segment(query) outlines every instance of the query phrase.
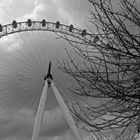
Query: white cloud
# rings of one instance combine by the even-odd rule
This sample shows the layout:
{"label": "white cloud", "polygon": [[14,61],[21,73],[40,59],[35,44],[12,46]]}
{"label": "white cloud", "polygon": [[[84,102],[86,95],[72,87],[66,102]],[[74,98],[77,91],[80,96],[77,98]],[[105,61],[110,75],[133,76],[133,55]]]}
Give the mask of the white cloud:
{"label": "white cloud", "polygon": [[0,14],[1,20],[0,18],[0,23],[2,23],[3,19],[4,21],[5,13],[4,11],[1,7],[0,10]]}
{"label": "white cloud", "polygon": [[26,14],[30,12],[34,6],[33,4],[32,4],[34,0],[29,0],[31,1],[26,0],[22,1],[24,0],[0,0],[0,13],[3,15],[1,19],[0,18],[0,23],[3,24],[5,24],[11,22],[19,17],[21,17]]}
{"label": "white cloud", "polygon": [[48,11],[48,7],[43,4],[39,4],[36,6],[35,7],[32,12],[27,14],[22,17],[20,17],[21,20],[25,19],[25,20],[29,18],[31,18],[33,20],[39,20],[40,19],[40,15],[41,15],[47,11]]}
{"label": "white cloud", "polygon": [[7,23],[12,22],[12,20],[17,19],[21,21],[26,20],[24,19],[30,18],[38,20],[45,18],[50,21],[54,21],[54,22],[58,20],[63,23],[66,24],[73,24],[77,26],[79,26],[83,25],[83,21],[85,20],[85,14],[87,11],[86,7],[88,2],[83,1],[76,1],[75,3],[75,0],[68,1],[68,0],[45,0],[22,0],[0,0],[0,14],[1,16],[0,23],[4,24]]}
{"label": "white cloud", "polygon": [[46,18],[47,20],[56,22],[58,20],[63,23],[66,24],[72,23],[72,19],[71,15],[64,10],[63,7],[57,4],[50,0],[51,1],[39,0],[37,1],[36,1],[34,10],[32,12],[30,15],[31,18],[36,19]]}
{"label": "white cloud", "polygon": [[[23,138],[24,136],[29,137],[31,137],[32,136],[33,124],[35,120],[35,112],[31,110],[25,109],[20,109],[13,114],[13,113],[10,113],[3,110],[3,114],[1,109],[0,111],[1,116],[0,117],[0,121],[1,127],[4,126],[1,129],[0,134],[0,138],[14,137],[18,137]],[[68,125],[64,117],[62,110],[58,107],[56,109],[45,111],[43,120],[42,125],[41,136],[48,137],[64,137],[69,129]]]}
{"label": "white cloud", "polygon": [[9,7],[13,4],[13,0],[6,0],[8,1],[4,0],[0,0],[0,23],[2,24],[4,22],[5,18],[7,15],[6,13],[9,11]]}
{"label": "white cloud", "polygon": [[87,22],[87,15],[89,8],[88,10],[89,6],[89,2],[84,0],[75,0],[77,1],[73,0],[70,1],[66,0],[52,0],[56,6],[57,5],[61,10],[62,8],[63,13],[61,12],[62,15],[64,15],[64,18],[66,17],[65,15],[69,15],[67,16],[68,18],[68,19],[66,18],[68,21],[73,22],[71,23],[79,27],[83,27],[85,26],[85,22]]}
{"label": "white cloud", "polygon": [[64,24],[69,24],[67,25],[71,24],[74,24],[75,26],[75,24],[70,14],[65,11],[64,10],[63,8],[59,8],[58,12],[59,14],[60,20],[61,18]]}

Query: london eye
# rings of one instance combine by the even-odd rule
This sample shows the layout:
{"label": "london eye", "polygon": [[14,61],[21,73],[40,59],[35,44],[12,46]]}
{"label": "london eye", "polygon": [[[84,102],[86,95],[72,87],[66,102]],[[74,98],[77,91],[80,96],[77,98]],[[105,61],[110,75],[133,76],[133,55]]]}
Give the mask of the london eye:
{"label": "london eye", "polygon": [[[68,49],[73,54],[71,49],[65,47],[69,45],[61,39],[65,39],[72,41],[78,40],[78,43],[85,44],[95,36],[87,33],[85,29],[81,30],[76,28],[71,24],[69,26],[62,24],[58,21],[56,23],[48,22],[44,19],[41,21],[33,21],[30,19],[24,22],[18,22],[14,20],[11,24],[3,25],[0,24],[0,46],[1,44],[0,53],[0,92],[1,118],[3,118],[1,122],[7,122],[0,126],[0,134],[1,138],[6,138],[7,134],[12,137],[22,135],[25,139],[29,138],[33,140],[37,140],[42,136],[47,136],[51,138],[52,135],[56,137],[56,140],[63,133],[67,133],[69,129],[74,137],[78,140],[82,140],[83,139],[78,129],[72,116],[71,115],[67,106],[65,103],[64,99],[70,95],[67,91],[66,86],[68,83],[72,83],[71,79],[65,78],[60,73],[57,69],[57,64],[59,60],[63,60],[65,55],[66,55],[64,49]],[[46,35],[49,32],[49,39],[46,39]],[[55,38],[51,33],[51,32],[55,34]],[[60,86],[59,90],[56,88]],[[66,94],[59,94],[64,92]],[[67,134],[64,138],[68,137]],[[50,42],[50,38],[54,38],[51,40]]]}

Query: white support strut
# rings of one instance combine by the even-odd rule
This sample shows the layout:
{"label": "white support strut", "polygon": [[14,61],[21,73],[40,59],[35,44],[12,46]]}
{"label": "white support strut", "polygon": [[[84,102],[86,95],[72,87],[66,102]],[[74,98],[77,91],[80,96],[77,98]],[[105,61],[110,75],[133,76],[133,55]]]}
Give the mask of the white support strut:
{"label": "white support strut", "polygon": [[44,112],[47,96],[48,87],[52,87],[52,89],[56,98],[57,101],[64,114],[64,116],[69,126],[77,140],[82,140],[82,137],[81,137],[79,132],[76,126],[75,122],[70,113],[69,110],[65,104],[65,103],[60,94],[54,83],[48,79],[45,82],[45,86],[44,86],[40,100],[38,109],[36,117],[34,126],[33,131],[32,140],[39,140],[39,136],[41,128],[41,124],[43,119]]}
{"label": "white support strut", "polygon": [[82,140],[82,137],[81,137],[79,132],[76,126],[75,122],[70,114],[70,113],[66,105],[65,104],[65,103],[62,98],[61,95],[60,95],[58,90],[53,82],[52,81],[51,86],[57,101],[63,111],[64,115],[65,118],[68,124],[74,135],[77,139],[78,140]]}
{"label": "white support strut", "polygon": [[43,118],[44,112],[46,101],[47,96],[48,84],[47,79],[45,82],[45,86],[44,86],[40,100],[38,109],[36,117],[34,126],[33,131],[32,140],[39,140],[39,135],[41,127],[41,125]]}

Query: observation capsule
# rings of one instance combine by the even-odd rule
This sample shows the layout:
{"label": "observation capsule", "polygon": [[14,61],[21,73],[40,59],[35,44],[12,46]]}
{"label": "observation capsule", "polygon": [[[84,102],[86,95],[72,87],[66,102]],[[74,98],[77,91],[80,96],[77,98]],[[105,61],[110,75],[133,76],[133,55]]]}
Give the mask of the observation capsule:
{"label": "observation capsule", "polygon": [[73,25],[70,25],[69,27],[69,31],[72,32],[73,28]]}
{"label": "observation capsule", "polygon": [[0,25],[0,32],[4,31],[3,30],[3,28],[1,24]]}
{"label": "observation capsule", "polygon": [[86,34],[86,32],[85,28],[82,32],[82,36],[83,38]]}
{"label": "observation capsule", "polygon": [[45,27],[46,25],[46,20],[44,18],[42,21],[42,27]]}
{"label": "observation capsule", "polygon": [[60,22],[58,20],[56,23],[56,28],[58,29],[60,25]]}
{"label": "observation capsule", "polygon": [[17,24],[16,20],[13,20],[12,24],[13,28],[17,28]]}
{"label": "observation capsule", "polygon": [[27,24],[30,28],[32,26],[32,22],[31,19],[29,19],[27,20]]}

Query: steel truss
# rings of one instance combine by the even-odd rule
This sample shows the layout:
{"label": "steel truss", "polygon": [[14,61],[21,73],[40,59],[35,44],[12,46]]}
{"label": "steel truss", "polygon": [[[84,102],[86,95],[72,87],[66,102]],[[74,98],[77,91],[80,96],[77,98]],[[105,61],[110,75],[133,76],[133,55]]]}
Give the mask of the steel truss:
{"label": "steel truss", "polygon": [[[23,22],[19,22],[13,21],[14,22],[10,24],[2,25],[0,23],[0,38],[1,38],[10,34],[19,33],[17,32],[34,31],[48,31],[58,33],[65,35],[67,35],[78,39],[86,43],[87,41],[89,44],[89,40],[91,42],[96,35],[95,34],[91,34],[87,33],[85,29],[84,30],[78,29],[73,27],[73,25],[67,26],[69,25],[60,24],[60,23],[58,20],[56,23],[50,22],[46,22],[46,20],[43,19],[43,20],[42,21],[31,21],[29,18],[28,20]],[[44,21],[44,25],[43,26],[43,21],[44,20]],[[30,25],[29,23],[30,20]]]}

